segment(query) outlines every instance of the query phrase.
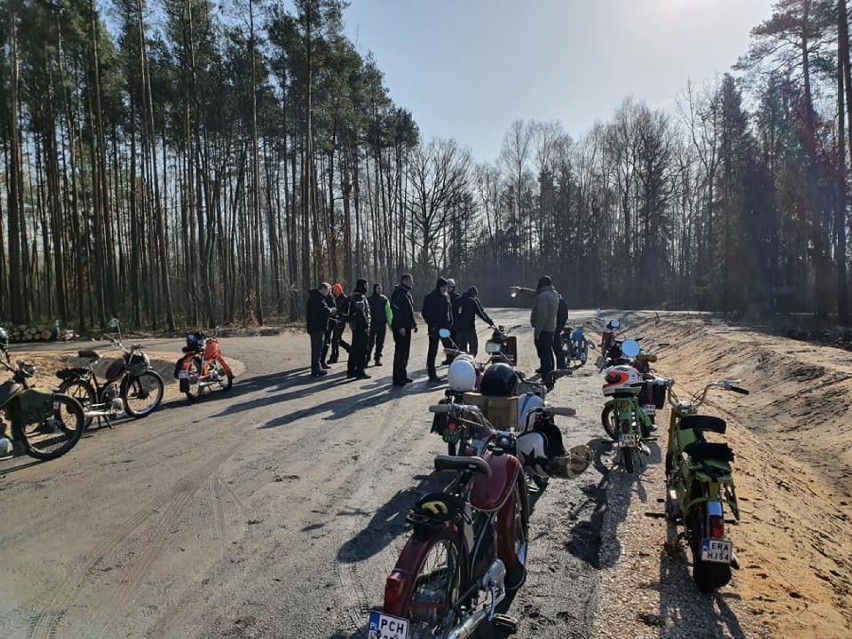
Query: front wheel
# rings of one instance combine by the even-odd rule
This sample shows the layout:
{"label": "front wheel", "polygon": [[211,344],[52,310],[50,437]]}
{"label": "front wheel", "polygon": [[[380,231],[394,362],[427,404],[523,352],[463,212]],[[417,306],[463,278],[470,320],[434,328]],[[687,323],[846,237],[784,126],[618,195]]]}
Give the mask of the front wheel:
{"label": "front wheel", "polygon": [[607,434],[612,441],[617,442],[619,430],[618,425],[618,416],[614,404],[611,403],[604,406],[601,415],[601,422]]}
{"label": "front wheel", "polygon": [[123,397],[126,413],[135,418],[142,418],[154,411],[160,405],[164,392],[164,383],[160,375],[154,371],[149,370],[136,377],[127,377],[123,387]]}
{"label": "front wheel", "polygon": [[85,428],[85,422],[83,410],[78,402],[73,398],[67,395],[57,393],[52,396],[52,411],[46,411],[38,421],[20,426],[20,436],[26,453],[33,458],[41,460],[52,460],[65,454],[77,444]]}
{"label": "front wheel", "polygon": [[625,469],[628,473],[632,474],[634,471],[634,457],[635,449],[632,447],[625,447],[621,448],[622,460]]}
{"label": "front wheel", "polygon": [[93,417],[86,414],[90,409],[91,405],[96,404],[96,390],[90,383],[82,379],[72,379],[63,382],[59,387],[58,392],[69,396],[75,399],[80,405],[84,414],[84,429],[88,429],[93,421]]}

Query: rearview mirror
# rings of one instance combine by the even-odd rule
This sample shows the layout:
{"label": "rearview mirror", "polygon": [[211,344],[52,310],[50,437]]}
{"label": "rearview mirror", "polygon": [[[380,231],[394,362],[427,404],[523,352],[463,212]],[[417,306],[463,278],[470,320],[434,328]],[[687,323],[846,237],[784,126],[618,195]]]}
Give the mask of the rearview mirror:
{"label": "rearview mirror", "polygon": [[637,341],[630,339],[623,341],[621,348],[623,355],[630,358],[636,357],[641,351],[640,346]]}
{"label": "rearview mirror", "polygon": [[451,334],[449,330],[445,328],[441,328],[438,332],[439,337],[446,339],[450,338]]}
{"label": "rearview mirror", "polygon": [[620,327],[620,321],[618,320],[611,320],[609,323],[609,327],[613,329],[621,328]]}

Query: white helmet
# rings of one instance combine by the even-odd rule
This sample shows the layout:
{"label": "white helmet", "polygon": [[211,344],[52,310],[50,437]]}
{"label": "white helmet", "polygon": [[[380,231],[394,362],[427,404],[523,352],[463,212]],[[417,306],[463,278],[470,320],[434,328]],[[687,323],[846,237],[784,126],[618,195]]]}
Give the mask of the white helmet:
{"label": "white helmet", "polygon": [[448,378],[449,388],[457,392],[470,392],[475,390],[477,374],[476,369],[471,359],[464,357],[458,357],[449,365]]}
{"label": "white helmet", "polygon": [[625,365],[619,365],[607,369],[602,390],[605,396],[611,396],[617,393],[628,393],[638,395],[641,391],[644,381],[641,375],[635,368]]}

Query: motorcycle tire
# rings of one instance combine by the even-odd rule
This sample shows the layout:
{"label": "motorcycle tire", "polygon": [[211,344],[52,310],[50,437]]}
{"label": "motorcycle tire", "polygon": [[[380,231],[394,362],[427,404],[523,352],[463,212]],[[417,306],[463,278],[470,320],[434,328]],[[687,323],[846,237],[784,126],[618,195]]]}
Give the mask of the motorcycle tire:
{"label": "motorcycle tire", "polygon": [[190,376],[189,380],[190,384],[189,389],[184,393],[191,403],[201,398],[204,392],[204,387],[199,386],[199,380],[202,375],[202,366],[200,360],[194,357],[187,367],[187,370]]}
{"label": "motorcycle tire", "polygon": [[618,429],[617,414],[612,404],[604,406],[601,415],[601,420],[604,430],[612,441],[617,442],[618,440]]}
{"label": "motorcycle tire", "polygon": [[85,415],[92,404],[96,403],[96,390],[90,383],[82,379],[71,379],[63,382],[58,389],[59,393],[68,395],[76,400],[80,405],[83,410],[84,416],[84,430],[88,429],[95,418]]}
{"label": "motorcycle tire", "polygon": [[[524,477],[519,475],[515,488],[515,519],[516,523],[515,530],[516,543],[527,545],[526,552],[529,553],[529,507],[528,494]],[[527,572],[525,564],[518,560],[511,566],[507,567],[506,580],[506,590],[514,591],[519,589],[525,581]]]}
{"label": "motorcycle tire", "polygon": [[[137,377],[127,378],[122,386],[122,397],[126,413],[136,419],[145,417],[155,410],[161,403],[164,392],[164,383],[160,375],[154,371],[148,370]],[[136,401],[140,399],[144,402],[150,399],[153,394],[153,399],[141,405],[133,405],[130,400]]]}
{"label": "motorcycle tire", "polygon": [[622,457],[622,462],[626,471],[631,474],[634,472],[634,453],[635,449],[631,447],[626,447],[621,449]]}
{"label": "motorcycle tire", "polygon": [[691,514],[687,523],[687,535],[689,540],[693,558],[693,579],[699,591],[706,594],[726,585],[731,580],[731,568],[729,564],[701,561],[701,543],[704,536],[709,536],[709,532],[704,530],[707,519],[707,508],[705,503],[695,508]]}
{"label": "motorcycle tire", "polygon": [[211,371],[215,368],[219,377],[219,383],[222,390],[227,391],[231,389],[233,385],[233,377],[227,375],[223,366],[219,361],[214,360],[210,364],[208,370]]}
{"label": "motorcycle tire", "polygon": [[[49,417],[44,417],[34,429],[28,429],[32,424],[18,426],[19,432],[19,438],[27,455],[39,460],[46,461],[58,458],[72,449],[78,442],[85,428],[85,422],[83,410],[78,402],[68,395],[56,393],[52,399],[55,408]],[[50,441],[36,440],[36,435],[43,434],[49,430],[63,432],[62,439],[57,447],[48,449],[47,445]],[[52,421],[60,421],[59,425],[54,428]]]}

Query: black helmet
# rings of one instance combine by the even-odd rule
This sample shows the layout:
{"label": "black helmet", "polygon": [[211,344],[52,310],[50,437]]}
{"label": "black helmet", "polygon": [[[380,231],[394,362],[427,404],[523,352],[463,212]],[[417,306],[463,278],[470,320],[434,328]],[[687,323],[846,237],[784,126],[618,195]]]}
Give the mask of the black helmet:
{"label": "black helmet", "polygon": [[9,342],[9,335],[7,331],[2,327],[0,327],[0,349],[5,350]]}
{"label": "black helmet", "polygon": [[513,367],[504,363],[497,363],[488,367],[485,372],[481,381],[480,388],[482,395],[489,396],[507,397],[515,395],[518,380],[517,375]]}

